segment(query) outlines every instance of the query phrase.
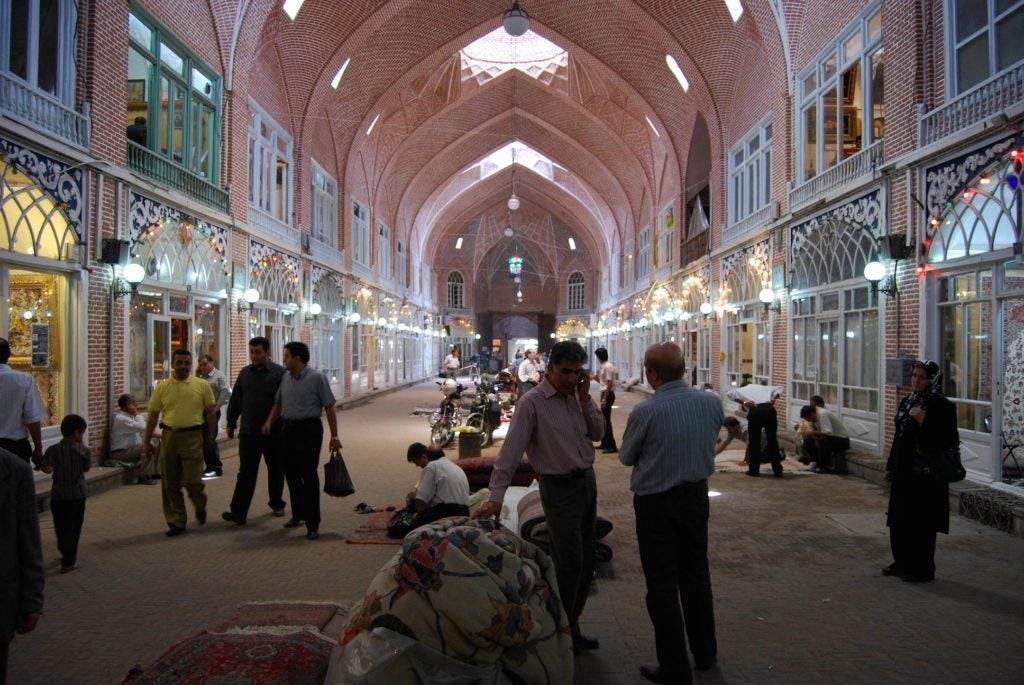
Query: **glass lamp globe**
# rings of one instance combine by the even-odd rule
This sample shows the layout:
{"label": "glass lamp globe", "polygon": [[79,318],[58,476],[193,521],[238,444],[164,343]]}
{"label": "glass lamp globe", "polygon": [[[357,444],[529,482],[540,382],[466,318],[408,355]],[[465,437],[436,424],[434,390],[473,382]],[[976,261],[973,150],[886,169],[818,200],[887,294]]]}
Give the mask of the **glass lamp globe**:
{"label": "glass lamp globe", "polygon": [[[504,236],[507,237],[511,238],[514,234],[514,230],[512,226],[511,225],[507,225],[504,230]],[[517,202],[517,207],[518,205],[518,200]]]}
{"label": "glass lamp globe", "polygon": [[765,304],[770,304],[774,299],[774,291],[770,288],[765,287],[761,289],[758,296],[760,301]]}
{"label": "glass lamp globe", "polygon": [[351,323],[355,324],[359,323],[361,319],[361,315],[357,312],[352,312],[348,318]]}
{"label": "glass lamp globe", "polygon": [[321,313],[322,309],[321,305],[318,303],[312,303],[309,308],[309,313],[314,316],[318,316]]}
{"label": "glass lamp globe", "polygon": [[875,260],[866,264],[864,268],[863,274],[866,280],[876,283],[884,278],[886,274],[885,266],[880,261]]}
{"label": "glass lamp globe", "polygon": [[514,211],[518,209],[520,205],[520,201],[518,197],[513,193],[510,197],[507,202],[508,209]]}
{"label": "glass lamp globe", "polygon": [[503,26],[505,31],[510,35],[514,37],[522,36],[529,28],[529,18],[526,12],[520,8],[518,1],[514,1],[511,9],[506,12],[503,17]]}
{"label": "glass lamp globe", "polygon": [[700,312],[705,315],[712,313],[713,308],[710,302],[704,301],[706,302],[701,303],[700,308]]}
{"label": "glass lamp globe", "polygon": [[130,284],[137,284],[143,281],[145,274],[144,268],[140,264],[134,263],[130,263],[123,268],[123,279]]}
{"label": "glass lamp globe", "polygon": [[260,293],[254,288],[248,288],[243,295],[244,300],[251,305],[256,302],[260,299]]}

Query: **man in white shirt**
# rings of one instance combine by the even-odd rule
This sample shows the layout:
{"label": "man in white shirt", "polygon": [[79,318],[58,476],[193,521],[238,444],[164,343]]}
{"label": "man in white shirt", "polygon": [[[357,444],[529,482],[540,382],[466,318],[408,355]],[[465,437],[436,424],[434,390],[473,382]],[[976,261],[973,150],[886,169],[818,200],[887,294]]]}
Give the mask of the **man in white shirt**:
{"label": "man in white shirt", "polygon": [[[159,478],[159,474],[153,474],[154,466],[143,448],[142,439],[146,428],[147,418],[139,413],[137,404],[131,395],[126,393],[117,398],[118,410],[114,415],[110,436],[110,459],[132,468],[139,474],[137,480],[139,484],[154,484]],[[153,454],[159,454],[159,436],[153,436]]]}
{"label": "man in white shirt", "polygon": [[[33,376],[28,373],[14,370],[7,364],[12,353],[8,339],[0,338],[0,395],[3,399],[5,411],[0,412],[0,446],[13,453],[27,463],[33,460],[38,463],[43,455],[41,422],[49,417],[38,394]],[[30,436],[35,446],[29,443]]]}
{"label": "man in white shirt", "polygon": [[517,370],[519,385],[518,397],[521,397],[534,388],[540,381],[540,369],[537,363],[536,354],[533,350],[527,349],[523,360],[520,364]]}
{"label": "man in white shirt", "polygon": [[605,430],[600,445],[603,453],[616,453],[618,450],[611,423],[611,412],[615,401],[614,384],[617,379],[617,369],[608,359],[607,348],[601,347],[595,350],[594,355],[601,364],[595,378],[601,386],[600,407],[605,420]]}
{"label": "man in white shirt", "polygon": [[453,347],[444,360],[443,364],[445,369],[446,376],[453,379],[457,377],[458,372],[461,367],[461,362],[458,347]]}
{"label": "man in white shirt", "polygon": [[819,468],[828,469],[840,474],[848,472],[845,455],[850,446],[849,434],[847,428],[837,416],[825,407],[824,399],[820,396],[816,395],[811,398],[811,405],[815,406],[820,433],[821,447],[820,451],[822,459],[826,461],[826,465],[818,464]]}
{"label": "man in white shirt", "polygon": [[414,528],[450,516],[469,516],[468,500],[469,496],[469,484],[464,470],[445,457],[443,450],[437,446],[428,447],[420,443],[415,443],[407,450],[407,460],[424,470],[415,490],[409,495],[416,512],[413,524]]}

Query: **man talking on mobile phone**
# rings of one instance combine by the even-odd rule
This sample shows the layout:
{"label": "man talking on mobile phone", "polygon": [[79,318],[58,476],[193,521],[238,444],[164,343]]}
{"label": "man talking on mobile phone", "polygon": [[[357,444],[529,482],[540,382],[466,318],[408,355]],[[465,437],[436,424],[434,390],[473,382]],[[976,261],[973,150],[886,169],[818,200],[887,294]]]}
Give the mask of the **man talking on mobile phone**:
{"label": "man talking on mobile phone", "polygon": [[593,468],[595,457],[593,442],[602,438],[605,418],[590,396],[590,376],[583,366],[588,354],[578,342],[564,341],[553,345],[545,379],[531,393],[521,396],[490,480],[490,500],[477,511],[475,518],[497,518],[507,489],[524,453],[539,476],[540,493],[551,541],[551,556],[555,567],[560,597],[571,627],[574,652],[597,649],[600,645],[596,639],[582,635],[579,622],[589,591],[595,563],[596,523],[596,480]]}

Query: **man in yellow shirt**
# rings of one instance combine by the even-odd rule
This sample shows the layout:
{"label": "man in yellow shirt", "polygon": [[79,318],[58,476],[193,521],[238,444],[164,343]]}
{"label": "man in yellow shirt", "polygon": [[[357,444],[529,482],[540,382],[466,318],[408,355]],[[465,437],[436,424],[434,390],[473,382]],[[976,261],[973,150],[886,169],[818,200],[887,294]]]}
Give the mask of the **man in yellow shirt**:
{"label": "man in yellow shirt", "polygon": [[148,402],[149,414],[143,443],[147,459],[152,457],[151,439],[162,413],[162,438],[160,447],[163,509],[168,528],[167,535],[172,538],[186,531],[187,514],[181,488],[185,488],[194,507],[196,519],[200,525],[206,524],[206,499],[202,477],[204,466],[204,422],[207,427],[208,442],[213,440],[217,406],[211,387],[206,380],[192,376],[192,355],[188,349],[176,349],[172,356],[172,377],[158,384]]}

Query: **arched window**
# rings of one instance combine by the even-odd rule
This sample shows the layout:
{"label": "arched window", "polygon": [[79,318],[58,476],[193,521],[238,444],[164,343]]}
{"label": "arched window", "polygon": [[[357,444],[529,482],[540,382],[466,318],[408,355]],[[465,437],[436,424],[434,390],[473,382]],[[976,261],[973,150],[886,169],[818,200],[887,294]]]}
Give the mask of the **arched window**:
{"label": "arched window", "polygon": [[577,271],[569,275],[568,282],[568,310],[581,310],[584,308],[585,280],[583,274]]}
{"label": "arched window", "polygon": [[464,279],[461,273],[457,271],[453,271],[449,273],[447,281],[447,305],[449,309],[463,309],[465,305],[464,294]]}

